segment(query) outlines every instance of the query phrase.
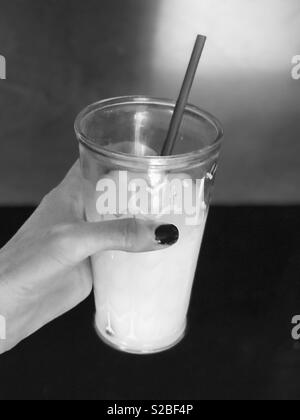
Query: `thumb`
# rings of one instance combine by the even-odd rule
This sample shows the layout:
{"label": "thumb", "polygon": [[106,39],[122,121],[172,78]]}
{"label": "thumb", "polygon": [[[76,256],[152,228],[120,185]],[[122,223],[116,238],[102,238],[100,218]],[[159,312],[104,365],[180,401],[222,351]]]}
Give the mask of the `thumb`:
{"label": "thumb", "polygon": [[139,219],[122,219],[118,220],[108,221],[94,223],[84,222],[77,223],[69,227],[68,240],[61,241],[66,245],[63,247],[66,260],[74,264],[79,262],[98,252],[108,250],[117,250],[131,252],[146,252],[160,250],[175,244],[179,238],[179,232],[176,226],[169,224],[158,224],[151,221],[146,221]]}

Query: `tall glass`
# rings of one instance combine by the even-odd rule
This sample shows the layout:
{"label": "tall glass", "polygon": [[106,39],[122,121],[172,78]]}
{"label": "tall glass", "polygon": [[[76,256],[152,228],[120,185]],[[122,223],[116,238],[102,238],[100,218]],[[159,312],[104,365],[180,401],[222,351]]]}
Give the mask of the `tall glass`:
{"label": "tall glass", "polygon": [[134,254],[121,251],[105,251],[92,256],[96,310],[95,323],[98,334],[106,343],[122,351],[139,354],[155,353],[171,348],[183,338],[186,330],[188,309],[200,248],[202,241],[223,133],[219,122],[211,115],[191,105],[186,109],[180,135],[173,156],[160,157],[175,104],[171,101],[141,97],[122,97],[99,102],[88,107],[80,113],[75,122],[75,131],[79,141],[86,217],[88,221],[95,222],[132,217],[155,221],[160,224],[175,224],[180,234],[178,242],[170,248],[157,251]]}

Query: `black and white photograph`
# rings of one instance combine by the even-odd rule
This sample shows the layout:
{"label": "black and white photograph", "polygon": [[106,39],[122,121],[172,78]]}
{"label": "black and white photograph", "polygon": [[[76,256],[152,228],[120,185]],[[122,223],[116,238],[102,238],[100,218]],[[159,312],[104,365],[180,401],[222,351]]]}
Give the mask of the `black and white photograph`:
{"label": "black and white photograph", "polygon": [[101,401],[99,415],[138,418],[166,415],[188,417],[201,415],[201,401],[300,401],[300,0],[0,0],[0,400]]}

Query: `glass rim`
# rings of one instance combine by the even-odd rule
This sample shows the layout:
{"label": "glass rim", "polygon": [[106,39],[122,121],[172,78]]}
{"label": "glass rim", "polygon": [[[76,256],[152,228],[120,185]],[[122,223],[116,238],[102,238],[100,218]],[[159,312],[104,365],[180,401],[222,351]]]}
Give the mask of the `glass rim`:
{"label": "glass rim", "polygon": [[95,102],[84,108],[76,117],[74,127],[77,138],[80,143],[100,156],[116,160],[126,165],[133,165],[158,168],[165,167],[171,169],[174,167],[196,163],[200,164],[208,160],[213,153],[219,151],[224,135],[224,131],[222,126],[218,119],[208,112],[203,110],[196,106],[188,103],[185,110],[196,117],[202,117],[212,125],[216,131],[216,136],[211,145],[200,148],[188,153],[165,156],[139,156],[111,150],[103,146],[96,144],[94,139],[84,133],[81,127],[82,120],[88,115],[95,111],[120,106],[136,104],[153,105],[161,106],[174,109],[176,104],[174,100],[137,95],[131,96],[123,96],[106,99]]}

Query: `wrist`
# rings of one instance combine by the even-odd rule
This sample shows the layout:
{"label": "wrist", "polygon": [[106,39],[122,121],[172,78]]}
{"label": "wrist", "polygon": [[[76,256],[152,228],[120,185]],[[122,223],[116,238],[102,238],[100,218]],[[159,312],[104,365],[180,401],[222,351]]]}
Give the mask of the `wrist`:
{"label": "wrist", "polygon": [[24,311],[24,305],[18,301],[18,297],[14,293],[13,287],[2,277],[0,279],[0,355],[10,350],[18,344],[30,334],[27,330],[33,307],[29,308],[30,305],[26,305],[27,307],[26,311]]}

